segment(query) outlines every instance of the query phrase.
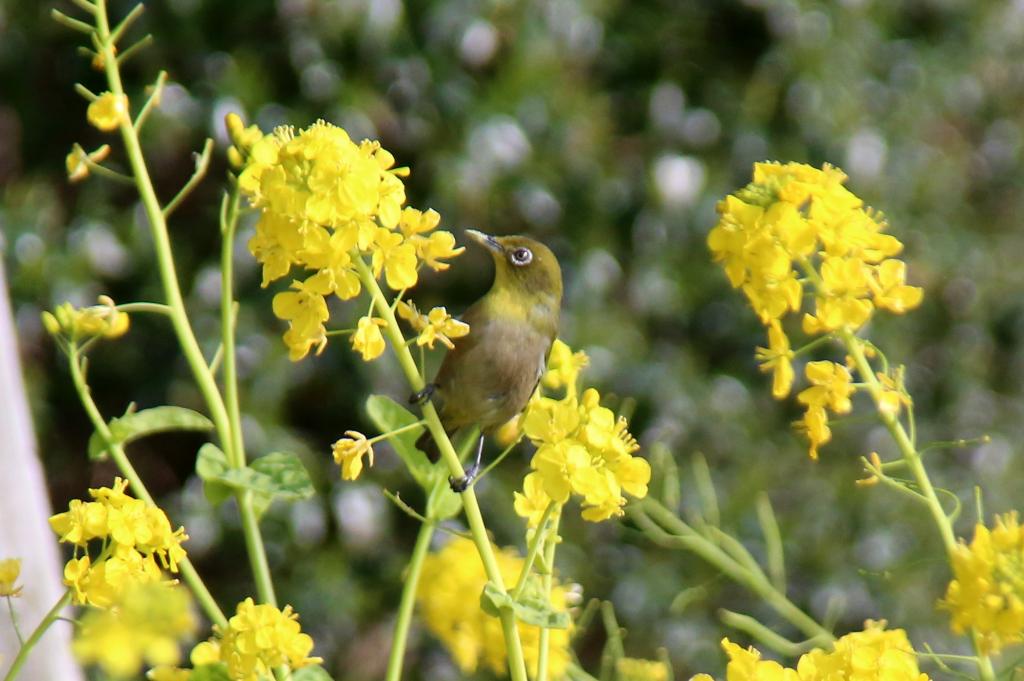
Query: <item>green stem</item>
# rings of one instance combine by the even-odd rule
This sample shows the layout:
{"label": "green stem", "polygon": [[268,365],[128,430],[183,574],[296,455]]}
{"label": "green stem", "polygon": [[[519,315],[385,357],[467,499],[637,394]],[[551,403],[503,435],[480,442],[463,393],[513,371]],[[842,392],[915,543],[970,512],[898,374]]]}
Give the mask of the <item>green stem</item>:
{"label": "green stem", "polygon": [[[391,347],[410,386],[415,393],[421,391],[425,384],[408,347],[394,313],[372,272],[360,255],[354,254],[353,258],[362,283],[371,296],[378,315],[386,321],[385,331],[389,338]],[[465,516],[489,581],[501,592],[507,592],[480,510],[473,487],[469,486],[461,495]],[[424,419],[438,446],[441,456],[453,477],[464,477],[465,472],[432,402],[428,401],[422,407]],[[500,613],[512,681],[526,681],[525,661],[513,611],[505,607]]]}
{"label": "green stem", "polygon": [[[952,525],[941,504],[915,447],[899,419],[891,412],[878,409],[879,416],[898,447],[905,462],[916,480],[942,539],[947,555],[951,561],[956,549],[956,540]],[[863,346],[859,339],[850,331],[845,329],[839,332],[839,336],[855,364],[865,383],[868,391],[876,405],[880,405],[884,389],[871,367],[863,351]]]}
{"label": "green stem", "polygon": [[[950,564],[952,566],[957,547],[957,543],[951,520],[943,508],[926,470],[920,454],[916,449],[912,439],[894,413],[881,409],[883,388],[864,353],[862,340],[850,331],[845,329],[840,332],[840,337],[859,372],[866,383],[866,387],[877,407],[879,417],[889,432],[900,451],[902,457],[917,482],[920,492],[916,496],[926,504],[939,531]],[[975,634],[971,636],[977,656],[977,665],[981,681],[994,681],[995,675],[991,660],[982,650],[979,639]]]}
{"label": "green stem", "polygon": [[548,520],[555,509],[557,502],[551,500],[544,511],[534,536],[531,541],[518,579],[512,593],[513,600],[518,601],[522,594],[526,585],[538,552],[543,545],[548,532]]}
{"label": "green stem", "polygon": [[[435,528],[433,520],[429,520],[421,525],[405,577],[397,619],[395,625],[385,681],[400,681],[403,664],[416,596],[423,565]],[[443,480],[438,484],[446,484]]]}
{"label": "green stem", "polygon": [[71,590],[67,590],[63,595],[47,613],[25,643],[21,646],[3,681],[13,681],[24,664],[33,648],[54,621],[60,616],[60,612],[70,604],[72,596]]}
{"label": "green stem", "polygon": [[[546,571],[543,578],[543,593],[546,606],[550,601],[550,596],[553,583],[554,561],[556,549],[560,539],[558,533],[561,513],[559,508],[553,519],[551,529],[546,533],[545,542],[545,553]],[[550,628],[541,628],[539,639],[538,666],[536,681],[547,681],[548,675],[548,666],[550,646]]]}
{"label": "green stem", "polygon": [[[177,276],[165,217],[148,172],[137,130],[127,114],[119,126],[130,165],[151,230],[158,267],[169,310],[169,315],[184,356],[208,407],[220,441],[230,462],[244,461],[244,454],[236,451],[231,422],[225,402],[220,393],[213,374],[205,360],[187,315]],[[264,602],[277,605],[250,492],[239,492],[238,499],[243,529],[259,597]],[[108,21],[105,0],[96,0],[96,34],[102,47],[102,59],[110,91],[117,97],[125,97]]]}
{"label": "green stem", "polygon": [[[128,458],[122,445],[115,440],[107,424],[91,396],[91,392],[81,368],[81,358],[77,347],[72,346],[69,356],[73,383],[85,410],[94,427],[107,444],[107,450],[122,474],[128,481],[136,497],[155,507],[157,505]],[[178,562],[178,570],[205,612],[212,622],[223,627],[227,625],[227,619],[200,577],[189,559],[185,557]]]}
{"label": "green stem", "polygon": [[[679,546],[693,552],[722,571],[725,575],[755,593],[780,615],[810,638],[823,645],[828,645],[834,641],[832,634],[814,619],[802,611],[780,592],[760,570],[754,571],[730,555],[723,549],[700,534],[672,512],[655,500],[648,498],[642,502],[628,506],[627,511],[654,540]],[[679,541],[666,542],[665,537]]]}
{"label": "green stem", "polygon": [[424,421],[421,420],[398,428],[394,430],[379,435],[369,439],[367,443],[374,444],[380,441],[389,439],[395,436],[420,427],[424,426]]}
{"label": "green stem", "polygon": [[20,646],[24,646],[24,639],[18,623],[18,617],[13,605],[12,596],[7,594],[6,599],[11,620],[12,626],[14,630]]}
{"label": "green stem", "polygon": [[797,657],[808,650],[811,644],[793,642],[776,633],[751,616],[720,608],[719,615],[723,623],[730,627],[746,633],[769,648],[783,655],[790,657]]}
{"label": "green stem", "polygon": [[224,397],[228,414],[231,439],[230,451],[233,455],[232,466],[239,468],[245,465],[244,443],[242,434],[238,391],[235,341],[236,315],[236,306],[233,296],[233,247],[238,214],[239,194],[236,186],[223,200],[228,204],[221,229],[222,233],[221,260],[221,339],[223,350],[222,355],[224,382]]}

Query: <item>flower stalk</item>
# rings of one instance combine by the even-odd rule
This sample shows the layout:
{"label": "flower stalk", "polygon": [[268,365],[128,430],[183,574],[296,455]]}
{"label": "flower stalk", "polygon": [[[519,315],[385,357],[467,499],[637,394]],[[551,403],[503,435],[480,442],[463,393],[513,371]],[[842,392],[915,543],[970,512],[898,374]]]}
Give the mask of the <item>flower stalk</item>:
{"label": "flower stalk", "polygon": [[654,498],[648,498],[627,507],[627,513],[654,542],[665,546],[689,550],[719,569],[732,580],[744,586],[760,597],[778,614],[808,637],[813,644],[824,646],[834,641],[833,635],[823,626],[791,602],[751,560],[740,560],[726,552],[722,547],[705,537]]}
{"label": "flower stalk", "polygon": [[[83,358],[78,347],[72,343],[69,354],[69,363],[73,384],[84,408],[93,426],[106,444],[106,450],[127,480],[136,497],[155,507],[156,503],[128,458],[123,446],[116,441],[93,399],[83,371]],[[195,596],[203,610],[213,623],[219,626],[226,626],[227,619],[187,556],[178,561],[178,571]]]}
{"label": "flower stalk", "polygon": [[16,679],[30,652],[53,623],[60,618],[60,613],[71,603],[72,592],[69,588],[46,614],[29,637],[20,647],[3,681],[12,681]]}
{"label": "flower stalk", "polygon": [[[240,428],[236,403],[234,412],[230,412],[219,390],[213,373],[204,358],[188,317],[177,276],[167,227],[165,210],[161,206],[150,178],[136,127],[130,116],[126,115],[120,119],[119,127],[135,182],[150,226],[159,271],[171,322],[183,353],[209,410],[219,439],[233,467],[244,467],[245,456],[241,446]],[[276,599],[251,493],[245,489],[236,492],[246,545],[260,601],[276,606]],[[94,13],[99,54],[111,93],[117,98],[125,98],[113,36],[110,29],[105,0],[97,0]],[[226,361],[234,362],[233,352],[227,352],[227,343],[233,348],[233,310],[228,310],[221,327],[229,331],[230,341],[223,341]],[[224,296],[230,301],[230,269],[225,277]],[[235,208],[228,213],[237,218],[237,194],[230,204]],[[235,385],[233,372],[227,385]],[[230,244],[228,242],[226,259],[230,260]],[[184,196],[180,193],[174,202],[175,206]],[[201,163],[196,175],[201,175],[203,170]],[[233,226],[224,230],[233,234]]]}

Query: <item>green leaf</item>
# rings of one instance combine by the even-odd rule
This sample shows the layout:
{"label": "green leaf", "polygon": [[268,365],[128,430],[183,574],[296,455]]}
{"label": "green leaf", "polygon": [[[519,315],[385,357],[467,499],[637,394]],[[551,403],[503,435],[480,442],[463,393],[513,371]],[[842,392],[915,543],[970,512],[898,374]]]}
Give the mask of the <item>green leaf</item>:
{"label": "green leaf", "polygon": [[511,595],[498,589],[492,582],[488,582],[485,586],[480,599],[481,606],[485,613],[497,617],[502,609],[512,609],[517,620],[527,624],[549,629],[567,629],[570,623],[570,618],[567,612],[554,611],[538,588],[525,590],[519,602],[512,599]]}
{"label": "green leaf", "polygon": [[291,672],[292,681],[333,681],[332,677],[319,665],[304,667]]}
{"label": "green leaf", "polygon": [[[108,423],[114,444],[126,445],[134,440],[156,433],[179,430],[196,431],[209,431],[214,427],[212,422],[200,413],[185,408],[173,406],[162,406],[135,412],[130,412],[121,417],[114,418]],[[88,444],[88,452],[90,460],[104,460],[108,457],[107,443],[99,433],[93,433]]]}
{"label": "green leaf", "polygon": [[244,468],[230,468],[224,454],[216,445],[208,444],[201,448],[196,467],[197,473],[204,481],[204,491],[212,504],[220,503],[235,490],[249,490],[253,492],[254,502],[258,515],[262,515],[274,499],[293,501],[312,497],[316,492],[307,471],[297,455],[289,453],[272,453],[251,462]]}
{"label": "green leaf", "polygon": [[[415,442],[423,429],[416,428],[389,438],[388,441],[405,464],[418,484],[426,490],[430,490],[433,483],[433,467],[424,454],[415,447]],[[381,395],[371,395],[366,401],[366,410],[372,422],[383,434],[417,422],[421,420],[389,397]]]}
{"label": "green leaf", "polygon": [[232,487],[223,482],[223,476],[229,468],[225,453],[213,443],[206,443],[199,450],[196,462],[196,473],[203,481],[204,494],[209,502],[217,507],[233,494]]}

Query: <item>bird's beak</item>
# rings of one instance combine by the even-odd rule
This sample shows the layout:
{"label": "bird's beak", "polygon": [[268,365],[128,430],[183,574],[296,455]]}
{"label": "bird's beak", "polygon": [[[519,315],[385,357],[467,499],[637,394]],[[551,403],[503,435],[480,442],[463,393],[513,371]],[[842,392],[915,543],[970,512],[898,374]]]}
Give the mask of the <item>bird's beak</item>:
{"label": "bird's beak", "polygon": [[493,252],[498,253],[504,252],[504,248],[501,244],[495,237],[473,229],[468,229],[464,231],[473,241]]}

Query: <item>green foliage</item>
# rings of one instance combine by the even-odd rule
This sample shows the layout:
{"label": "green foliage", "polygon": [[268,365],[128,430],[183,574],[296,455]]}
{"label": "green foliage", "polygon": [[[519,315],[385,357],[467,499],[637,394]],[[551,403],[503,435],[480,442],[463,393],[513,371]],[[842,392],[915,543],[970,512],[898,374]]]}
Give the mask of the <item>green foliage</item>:
{"label": "green foliage", "polygon": [[250,462],[247,466],[240,468],[230,467],[224,454],[217,446],[208,443],[201,448],[197,457],[196,472],[204,482],[204,492],[208,500],[215,505],[224,501],[236,490],[247,490],[253,493],[258,515],[262,515],[275,499],[294,501],[311,498],[316,492],[309,475],[298,456],[290,453],[271,453]]}
{"label": "green foliage", "polygon": [[571,622],[569,613],[563,611],[557,612],[553,610],[542,594],[540,587],[535,578],[531,578],[533,584],[528,583],[527,587],[518,601],[513,599],[511,595],[498,589],[490,581],[486,584],[480,598],[481,606],[484,612],[494,617],[498,617],[501,609],[512,609],[515,613],[517,620],[530,625],[552,629],[566,629]]}
{"label": "green foliage", "polygon": [[135,440],[154,434],[171,431],[208,431],[213,429],[213,423],[200,413],[185,408],[173,406],[162,406],[135,412],[130,409],[124,416],[111,419],[108,425],[113,441],[108,443],[99,433],[94,433],[90,438],[88,444],[88,455],[91,460],[98,461],[106,459],[108,455],[107,448],[113,445],[125,446]]}

